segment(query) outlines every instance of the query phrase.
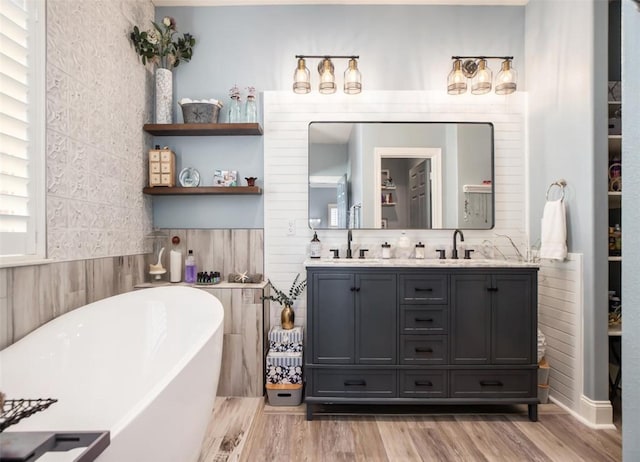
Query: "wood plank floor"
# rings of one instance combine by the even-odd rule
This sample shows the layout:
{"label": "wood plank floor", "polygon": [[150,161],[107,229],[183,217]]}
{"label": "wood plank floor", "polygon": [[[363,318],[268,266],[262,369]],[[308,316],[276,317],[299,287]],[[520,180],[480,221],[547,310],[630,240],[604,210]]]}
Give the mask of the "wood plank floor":
{"label": "wood plank floor", "polygon": [[375,407],[376,414],[366,415],[372,408],[360,407],[336,407],[321,409],[325,413],[314,417],[313,421],[305,421],[305,405],[293,407],[273,407],[264,402],[262,398],[218,398],[199,462],[248,461],[373,461],[562,461],[618,461],[622,459],[620,430],[593,430],[585,426],[557,406],[550,404],[539,406],[539,421],[534,423],[528,420],[526,406],[490,407],[435,407],[407,408]]}

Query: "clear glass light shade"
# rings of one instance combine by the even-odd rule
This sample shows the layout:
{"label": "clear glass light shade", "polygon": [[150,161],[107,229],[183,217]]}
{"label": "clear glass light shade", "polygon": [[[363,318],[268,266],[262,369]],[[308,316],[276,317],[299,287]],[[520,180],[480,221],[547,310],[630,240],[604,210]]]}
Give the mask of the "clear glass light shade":
{"label": "clear glass light shade", "polygon": [[476,95],[485,94],[491,91],[492,85],[492,71],[487,67],[487,63],[485,59],[480,59],[478,65],[476,73],[471,82],[471,93]]}
{"label": "clear glass light shade", "polygon": [[456,95],[464,93],[467,91],[467,87],[466,78],[463,73],[461,69],[461,60],[454,60],[453,68],[448,77],[447,86],[447,90],[448,94]]}
{"label": "clear glass light shade", "polygon": [[512,61],[508,60],[503,61],[501,70],[498,74],[496,78],[496,83],[495,90],[496,94],[503,95],[511,94],[516,91],[517,87],[517,73],[511,66],[511,62]]}
{"label": "clear glass light shade", "polygon": [[357,62],[355,58],[351,58],[347,69],[344,74],[344,92],[347,94],[356,94],[360,93],[362,88],[361,83],[361,74],[357,67]]}
{"label": "clear glass light shade", "polygon": [[330,94],[335,92],[336,88],[334,70],[334,66],[329,58],[324,58],[319,65],[318,69],[320,76],[319,92],[323,94]]}
{"label": "clear glass light shade", "polygon": [[297,67],[294,73],[293,92],[300,94],[304,94],[309,93],[311,89],[310,82],[310,73],[305,64],[305,60],[303,58],[299,58]]}

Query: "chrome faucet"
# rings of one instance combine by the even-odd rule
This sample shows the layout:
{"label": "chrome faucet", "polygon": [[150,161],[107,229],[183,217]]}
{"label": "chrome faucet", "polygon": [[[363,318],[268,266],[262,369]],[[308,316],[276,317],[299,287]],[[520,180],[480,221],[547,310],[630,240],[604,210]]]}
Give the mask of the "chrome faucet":
{"label": "chrome faucet", "polygon": [[457,229],[456,229],[453,234],[453,242],[452,259],[458,259],[458,253],[457,248],[456,237],[459,233],[460,237],[460,241],[464,243],[464,236],[461,230]]}
{"label": "chrome faucet", "polygon": [[347,249],[346,258],[348,259],[352,259],[352,251],[351,247],[352,237],[352,233],[351,229],[348,229],[347,242]]}

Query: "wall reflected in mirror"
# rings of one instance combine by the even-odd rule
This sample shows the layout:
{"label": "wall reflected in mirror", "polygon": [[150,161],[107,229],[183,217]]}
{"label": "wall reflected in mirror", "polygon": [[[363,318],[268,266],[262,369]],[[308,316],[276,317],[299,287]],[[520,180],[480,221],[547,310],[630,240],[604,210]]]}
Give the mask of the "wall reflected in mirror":
{"label": "wall reflected in mirror", "polygon": [[494,225],[494,170],[493,125],[489,123],[393,122],[310,122],[309,127],[309,149],[308,153],[309,181],[309,227],[316,229],[491,229]]}

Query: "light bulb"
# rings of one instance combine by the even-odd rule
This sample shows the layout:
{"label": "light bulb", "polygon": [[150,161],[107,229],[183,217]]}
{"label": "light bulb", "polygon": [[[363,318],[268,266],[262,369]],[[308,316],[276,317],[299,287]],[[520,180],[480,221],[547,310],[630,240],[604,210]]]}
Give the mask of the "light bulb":
{"label": "light bulb", "polygon": [[299,94],[305,94],[310,92],[310,73],[305,64],[305,60],[303,58],[299,58],[297,67],[294,72],[294,76],[293,91]]}
{"label": "light bulb", "polygon": [[506,59],[502,64],[501,70],[498,74],[496,78],[496,86],[495,88],[496,94],[503,95],[511,94],[516,91],[517,87],[517,72],[511,67],[511,63],[510,59]]}
{"label": "light bulb", "polygon": [[463,73],[461,69],[461,59],[456,59],[453,64],[453,68],[448,77],[448,81],[447,90],[448,94],[456,95],[464,93],[467,91],[467,87],[466,78]]}
{"label": "light bulb", "polygon": [[324,58],[319,65],[318,68],[320,75],[320,80],[319,89],[320,93],[325,94],[329,94],[334,93],[336,89],[334,73],[334,66],[329,58]]}
{"label": "light bulb", "polygon": [[357,62],[355,58],[351,58],[347,69],[344,74],[344,92],[347,94],[357,94],[361,92],[361,74],[357,67]]}
{"label": "light bulb", "polygon": [[476,73],[472,80],[471,87],[471,93],[479,95],[488,93],[491,89],[492,83],[492,71],[487,67],[487,63],[485,59],[480,59],[478,65]]}

